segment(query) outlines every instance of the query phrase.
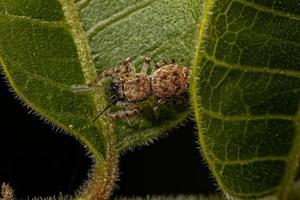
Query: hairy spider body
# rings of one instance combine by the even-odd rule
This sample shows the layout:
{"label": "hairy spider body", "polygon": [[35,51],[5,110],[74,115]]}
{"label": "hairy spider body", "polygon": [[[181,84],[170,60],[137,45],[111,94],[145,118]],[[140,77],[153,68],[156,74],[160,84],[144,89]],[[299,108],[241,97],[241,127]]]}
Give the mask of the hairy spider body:
{"label": "hairy spider body", "polygon": [[188,85],[189,79],[190,70],[186,67],[180,66],[176,64],[171,64],[163,66],[162,67],[154,71],[152,75],[151,76],[151,81],[152,91],[153,95],[161,99],[166,99],[175,98],[180,96],[186,93]]}
{"label": "hairy spider body", "polygon": [[[137,103],[146,100],[151,96],[155,96],[158,101],[161,100],[166,101],[173,100],[181,96],[187,92],[189,81],[190,69],[186,67],[178,65],[173,60],[172,64],[165,61],[157,63],[153,69],[151,74],[147,75],[150,62],[150,56],[145,56],[144,63],[140,73],[136,73],[136,70],[129,57],[123,61],[122,65],[113,69],[105,71],[97,75],[97,77],[90,83],[86,86],[80,86],[76,85],[73,87],[73,91],[82,91],[88,88],[96,87],[101,80],[107,77],[115,77],[112,82],[111,89],[113,97],[111,104],[117,104],[118,106],[125,107],[125,111],[120,111],[113,113],[107,112],[106,115],[114,119],[127,118],[136,115],[140,113],[140,109]],[[156,103],[151,103],[156,114],[159,109]],[[110,105],[96,118],[96,119],[103,114]]]}
{"label": "hairy spider body", "polygon": [[126,99],[124,100],[131,102],[138,102],[142,101],[146,99],[150,96],[151,92],[151,86],[150,81],[148,76],[144,74],[129,74],[124,80],[121,88],[123,91]]}
{"label": "hairy spider body", "polygon": [[186,92],[188,86],[188,82],[190,71],[187,67],[183,67],[176,64],[170,64],[163,66],[156,70],[150,75],[142,74],[131,73],[125,76],[120,78],[113,82],[114,94],[118,96],[119,100],[124,100],[130,102],[138,102],[146,100],[150,96],[152,95],[160,99],[167,99],[174,98],[178,97],[182,95]]}

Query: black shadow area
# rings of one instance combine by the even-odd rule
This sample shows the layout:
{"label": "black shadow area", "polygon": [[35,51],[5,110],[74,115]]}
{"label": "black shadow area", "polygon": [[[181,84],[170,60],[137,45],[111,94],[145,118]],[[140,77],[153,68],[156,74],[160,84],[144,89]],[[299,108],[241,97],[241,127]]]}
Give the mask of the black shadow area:
{"label": "black shadow area", "polygon": [[[19,100],[16,100],[2,77],[0,83],[0,183],[5,182],[9,183],[14,188],[17,199],[38,196],[43,197],[57,195],[61,192],[68,195],[73,195],[77,188],[87,179],[87,175],[92,163],[91,159],[87,156],[86,151],[73,137],[57,132],[49,125],[42,122],[39,117],[32,114],[28,114],[29,110],[22,106]],[[115,195],[128,196],[138,196],[170,194],[174,195],[181,194],[207,194],[213,192],[215,189],[213,182],[198,150],[193,122],[189,121],[186,126],[173,130],[168,137],[163,138],[149,146],[138,148],[132,152],[127,153],[121,157],[120,166],[120,181],[118,182],[119,188],[115,191]]]}

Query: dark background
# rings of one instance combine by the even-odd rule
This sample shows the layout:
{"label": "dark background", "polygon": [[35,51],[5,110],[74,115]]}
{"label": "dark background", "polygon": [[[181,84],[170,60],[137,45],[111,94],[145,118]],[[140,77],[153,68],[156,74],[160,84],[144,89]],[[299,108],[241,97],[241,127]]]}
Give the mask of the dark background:
{"label": "dark background", "polygon": [[[90,169],[92,161],[87,155],[86,150],[72,137],[58,132],[49,125],[42,122],[39,117],[33,114],[29,114],[30,110],[21,105],[20,101],[16,99],[5,82],[3,76],[1,76],[0,85],[0,159],[0,183],[5,182],[10,183],[14,189],[17,198],[23,198],[37,196],[41,196],[58,195],[60,191],[64,194],[72,195],[87,177],[88,170]],[[115,195],[130,196],[163,195],[196,194],[207,194],[215,191],[215,186],[207,167],[200,154],[198,149],[195,125],[191,120],[185,126],[172,131],[170,135],[157,141],[152,145],[138,148],[131,152],[127,153],[121,157],[120,166],[120,179]]]}

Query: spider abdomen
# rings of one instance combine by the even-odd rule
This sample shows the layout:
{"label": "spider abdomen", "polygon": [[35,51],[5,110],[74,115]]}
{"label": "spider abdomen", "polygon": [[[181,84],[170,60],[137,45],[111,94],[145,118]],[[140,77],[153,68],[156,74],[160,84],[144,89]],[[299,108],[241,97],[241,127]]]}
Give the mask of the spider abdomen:
{"label": "spider abdomen", "polygon": [[167,99],[174,98],[180,96],[186,92],[187,90],[189,79],[190,70],[186,67],[180,66],[176,64],[171,64],[163,66],[153,72],[151,82],[152,91],[153,95],[161,99]]}

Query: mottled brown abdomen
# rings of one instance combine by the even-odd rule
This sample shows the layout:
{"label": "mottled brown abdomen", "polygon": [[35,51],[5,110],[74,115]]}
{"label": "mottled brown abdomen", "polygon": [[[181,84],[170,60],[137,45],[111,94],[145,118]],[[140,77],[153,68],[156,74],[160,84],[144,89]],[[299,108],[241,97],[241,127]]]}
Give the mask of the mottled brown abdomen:
{"label": "mottled brown abdomen", "polygon": [[154,71],[151,82],[153,95],[159,98],[164,99],[169,99],[174,98],[180,96],[186,92],[187,90],[189,79],[190,70],[186,67],[183,67],[176,64],[169,64],[171,65],[166,65]]}

